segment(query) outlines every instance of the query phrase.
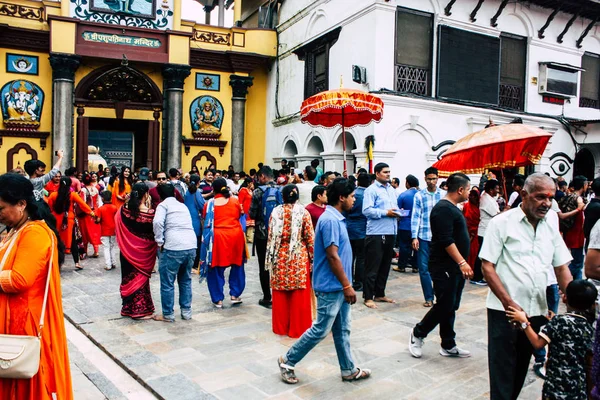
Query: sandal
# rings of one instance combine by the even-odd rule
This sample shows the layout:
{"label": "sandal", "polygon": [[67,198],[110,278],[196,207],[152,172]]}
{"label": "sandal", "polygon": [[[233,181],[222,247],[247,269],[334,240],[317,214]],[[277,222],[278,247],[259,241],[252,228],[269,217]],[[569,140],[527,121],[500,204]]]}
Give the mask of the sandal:
{"label": "sandal", "polygon": [[424,307],[428,307],[428,308],[433,306],[433,302],[431,301],[425,301],[423,304]]}
{"label": "sandal", "polygon": [[75,264],[75,269],[77,270],[81,270],[84,268],[78,263]]}
{"label": "sandal", "polygon": [[375,302],[390,303],[395,304],[396,302],[396,301],[385,296],[383,297],[375,297],[374,300]]}
{"label": "sandal", "polygon": [[364,300],[364,305],[369,308],[372,309],[377,309],[378,307],[374,302],[373,300],[366,300],[365,302]]}
{"label": "sandal", "polygon": [[243,303],[242,299],[239,297],[231,297],[231,302],[232,306],[239,305]]}
{"label": "sandal", "polygon": [[107,267],[109,266],[105,266],[104,269],[108,271],[113,269],[114,267],[115,266]]}
{"label": "sandal", "polygon": [[222,301],[220,301],[216,303],[213,303],[213,305],[217,308],[222,308],[223,306]]}
{"label": "sandal", "polygon": [[282,381],[288,384],[295,384],[299,382],[299,381],[295,375],[294,367],[288,365],[284,363],[282,357],[280,356],[277,361],[280,371]]}
{"label": "sandal", "polygon": [[367,369],[362,369],[358,367],[357,368],[358,372],[357,370],[356,374],[348,376],[342,376],[342,381],[346,382],[350,382],[367,379],[371,376],[371,370]]}
{"label": "sandal", "polygon": [[93,258],[99,258],[99,253],[95,253],[91,256],[89,257]]}

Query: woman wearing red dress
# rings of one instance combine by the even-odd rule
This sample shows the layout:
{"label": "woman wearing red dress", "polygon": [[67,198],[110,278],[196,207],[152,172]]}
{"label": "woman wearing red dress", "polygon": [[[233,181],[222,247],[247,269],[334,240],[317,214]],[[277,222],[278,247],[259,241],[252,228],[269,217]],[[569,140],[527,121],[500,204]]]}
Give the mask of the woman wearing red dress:
{"label": "woman wearing red dress", "polygon": [[310,214],[304,207],[297,203],[299,192],[296,185],[286,185],[282,190],[282,195],[284,204],[275,208],[270,216],[266,260],[266,268],[270,271],[271,287],[273,292],[272,315],[273,333],[280,335],[286,335],[293,338],[299,338],[312,324],[311,291],[310,273],[314,250],[314,232]]}
{"label": "woman wearing red dress", "polygon": [[77,204],[81,212],[88,214],[92,217],[96,217],[94,213],[86,203],[81,198],[77,193],[71,191],[71,178],[67,176],[61,178],[58,192],[54,192],[49,196],[48,201],[49,208],[56,219],[56,226],[60,237],[66,248],[65,252],[71,252],[74,260],[76,269],[82,269],[79,263],[79,252],[76,239],[77,232],[74,205]]}
{"label": "woman wearing red dress", "polygon": [[245,279],[244,264],[248,256],[245,238],[240,220],[243,214],[242,208],[237,198],[231,196],[226,180],[218,177],[212,184],[213,192],[215,196],[205,204],[203,214],[205,220],[204,224],[200,260],[201,258],[201,277],[206,270],[207,283],[212,302],[218,308],[222,308],[224,296],[225,269],[231,267],[229,278],[229,286],[232,305],[242,304],[241,295],[245,287]]}
{"label": "woman wearing red dress", "polygon": [[255,221],[249,218],[249,210],[251,202],[254,189],[254,183],[252,179],[247,176],[242,183],[239,190],[238,195],[238,199],[241,205],[246,216],[246,237],[248,242],[252,244],[252,239],[253,241]]}
{"label": "woman wearing red dress", "polygon": [[[100,224],[96,223],[95,219],[84,213],[84,216],[79,218],[82,234],[84,252],[86,255],[89,243],[93,246],[94,252],[91,258],[98,258],[99,254],[98,250],[101,243],[101,229]],[[84,186],[80,192],[80,196],[83,200],[90,208],[93,211],[99,209],[99,192],[90,174],[87,174],[83,176],[82,182]]]}
{"label": "woman wearing red dress", "polygon": [[468,261],[467,259],[469,265],[475,265],[478,253],[479,253],[478,228],[480,222],[479,193],[477,189],[472,189],[469,194],[468,200],[463,207],[463,213],[465,217],[470,238],[470,251]]}

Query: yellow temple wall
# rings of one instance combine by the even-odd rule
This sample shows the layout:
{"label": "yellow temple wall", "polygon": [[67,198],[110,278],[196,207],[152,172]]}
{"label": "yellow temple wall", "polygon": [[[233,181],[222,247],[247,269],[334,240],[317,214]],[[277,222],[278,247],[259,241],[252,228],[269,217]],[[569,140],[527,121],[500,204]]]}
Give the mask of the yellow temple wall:
{"label": "yellow temple wall", "polygon": [[247,95],[244,158],[244,167],[246,174],[252,168],[257,168],[258,162],[264,162],[265,156],[265,149],[267,114],[267,72],[263,69],[257,69],[250,75],[254,77],[252,88],[250,87]]}

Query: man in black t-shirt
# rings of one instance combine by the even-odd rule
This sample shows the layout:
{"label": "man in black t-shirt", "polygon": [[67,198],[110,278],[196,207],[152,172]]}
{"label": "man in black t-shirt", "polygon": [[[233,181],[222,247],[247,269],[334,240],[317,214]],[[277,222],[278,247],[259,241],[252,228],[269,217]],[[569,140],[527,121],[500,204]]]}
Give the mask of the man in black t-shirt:
{"label": "man in black t-shirt", "polygon": [[447,181],[448,188],[447,195],[435,205],[431,212],[430,219],[432,235],[429,263],[428,267],[432,279],[436,302],[422,320],[415,327],[410,333],[409,350],[414,357],[418,358],[422,356],[423,339],[439,324],[441,343],[440,355],[448,357],[470,357],[470,352],[456,346],[454,328],[455,314],[459,307],[465,280],[473,277],[473,271],[466,261],[469,255],[470,241],[465,218],[456,205],[468,199],[470,180],[465,174],[457,173],[450,176]]}

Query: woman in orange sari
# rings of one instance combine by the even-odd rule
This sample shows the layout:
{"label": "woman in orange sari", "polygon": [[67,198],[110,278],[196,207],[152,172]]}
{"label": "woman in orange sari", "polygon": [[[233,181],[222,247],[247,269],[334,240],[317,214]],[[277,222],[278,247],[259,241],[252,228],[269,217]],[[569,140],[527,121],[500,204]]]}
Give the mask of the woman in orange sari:
{"label": "woman in orange sari", "polygon": [[66,248],[72,253],[76,269],[80,269],[84,268],[79,264],[79,250],[77,244],[78,227],[76,226],[75,211],[75,204],[77,204],[79,211],[89,215],[95,217],[94,213],[78,194],[70,191],[71,181],[70,177],[65,176],[61,178],[58,192],[52,193],[48,199],[48,204],[52,213],[55,218],[60,237]]}
{"label": "woman in orange sari", "polygon": [[239,190],[238,195],[238,200],[241,205],[246,216],[246,239],[248,243],[252,243],[254,235],[254,231],[255,221],[249,218],[249,211],[252,197],[254,189],[254,184],[252,178],[246,177],[242,183]]}
{"label": "woman in orange sari", "polygon": [[119,208],[128,200],[132,189],[132,185],[131,170],[129,167],[123,166],[119,175],[115,180],[112,186],[108,188],[112,193],[112,204]]}
{"label": "woman in orange sari", "polygon": [[474,266],[479,252],[478,229],[480,220],[479,197],[479,193],[477,189],[471,189],[468,200],[463,207],[463,213],[465,217],[470,238],[470,251],[468,261],[467,259],[469,265]]}
{"label": "woman in orange sari", "polygon": [[0,175],[0,222],[11,228],[10,232],[0,245],[0,260],[6,258],[0,269],[0,334],[38,336],[40,319],[49,265],[52,264],[48,296],[41,339],[41,353],[38,373],[29,379],[0,379],[0,399],[37,400],[69,400],[73,399],[71,377],[63,315],[59,265],[64,260],[63,245],[57,237],[53,219],[45,207],[38,208],[34,199],[32,184],[28,179],[14,174]]}

